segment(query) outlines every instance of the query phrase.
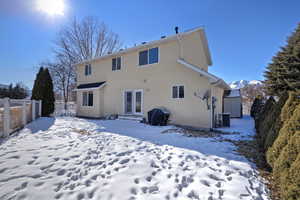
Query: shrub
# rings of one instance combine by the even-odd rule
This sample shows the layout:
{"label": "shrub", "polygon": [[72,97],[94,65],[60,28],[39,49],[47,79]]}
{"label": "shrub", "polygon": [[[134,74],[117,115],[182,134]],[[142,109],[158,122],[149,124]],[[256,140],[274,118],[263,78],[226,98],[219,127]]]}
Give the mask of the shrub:
{"label": "shrub", "polygon": [[263,147],[266,136],[266,132],[269,130],[271,126],[274,121],[271,121],[270,116],[271,111],[272,113],[272,109],[276,102],[275,101],[273,97],[270,97],[266,102],[262,109],[262,110],[258,116],[255,120],[255,126],[257,134],[258,141],[261,147]]}
{"label": "shrub", "polygon": [[[268,151],[266,155],[267,159],[267,163],[268,162],[270,166],[274,167],[274,163],[275,161],[278,157],[284,147],[287,144],[288,138],[286,134],[287,132],[288,131],[280,130],[277,138],[272,146]],[[293,114],[295,109],[300,103],[299,93],[293,92],[289,92],[289,96],[282,109],[280,116],[280,118],[283,124],[284,125],[289,122],[289,120],[292,116]],[[283,129],[284,127],[280,128]]]}
{"label": "shrub", "polygon": [[300,170],[299,172],[300,161],[300,104],[298,104],[289,120],[285,121],[283,126],[279,133],[279,135],[271,149],[268,151],[268,155],[272,155],[273,163],[273,174],[276,180],[279,184],[281,192],[283,199],[295,200],[299,199],[300,195]]}
{"label": "shrub", "polygon": [[266,137],[264,143],[264,147],[265,151],[272,146],[277,137],[279,132],[282,127],[283,121],[281,117],[282,110],[288,98],[288,94],[286,93],[280,97],[280,98],[278,102],[274,105],[272,110],[268,118],[269,123],[272,123],[270,128],[271,129],[267,130]]}

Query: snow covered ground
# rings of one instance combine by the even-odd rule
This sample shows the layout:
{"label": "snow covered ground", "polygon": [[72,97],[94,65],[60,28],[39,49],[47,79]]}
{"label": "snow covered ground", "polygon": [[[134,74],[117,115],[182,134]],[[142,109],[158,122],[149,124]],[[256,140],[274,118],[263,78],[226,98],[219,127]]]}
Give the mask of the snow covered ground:
{"label": "snow covered ground", "polygon": [[154,127],[133,121],[117,120],[89,120],[67,117],[59,118],[41,118],[30,124],[17,135],[3,142],[0,146],[0,199],[28,199],[32,200],[49,199],[109,199],[113,200],[142,199],[189,199],[210,200],[221,199],[225,200],[242,199],[252,200],[268,199],[266,188],[252,164],[243,157],[234,152],[235,147],[231,143],[218,141],[213,138],[187,137],[178,133],[160,133],[173,127]]}
{"label": "snow covered ground", "polygon": [[218,128],[216,129],[224,132],[233,133],[237,133],[239,134],[225,135],[222,137],[234,140],[239,140],[243,139],[244,140],[249,139],[254,136],[255,132],[255,128],[254,120],[248,115],[244,115],[243,118],[231,118],[230,121],[230,127],[226,127]]}

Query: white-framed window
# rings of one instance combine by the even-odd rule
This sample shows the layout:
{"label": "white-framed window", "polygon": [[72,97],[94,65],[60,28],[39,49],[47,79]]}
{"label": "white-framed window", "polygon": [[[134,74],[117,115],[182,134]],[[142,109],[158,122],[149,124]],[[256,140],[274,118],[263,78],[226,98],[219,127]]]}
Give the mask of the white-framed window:
{"label": "white-framed window", "polygon": [[85,74],[86,76],[91,75],[92,71],[92,69],[91,64],[86,64],[85,67]]}
{"label": "white-framed window", "polygon": [[121,57],[115,57],[117,58],[113,58],[112,61],[112,71],[121,70]]}
{"label": "white-framed window", "polygon": [[82,95],[82,106],[91,106],[89,107],[93,106],[93,92],[91,91],[86,91],[88,92],[83,92]]}
{"label": "white-framed window", "polygon": [[153,48],[152,48],[142,51],[139,52],[139,66],[150,64],[158,63],[159,59],[159,48],[157,47]]}
{"label": "white-framed window", "polygon": [[175,99],[183,99],[184,97],[184,86],[182,85],[176,85],[172,87],[172,98]]}

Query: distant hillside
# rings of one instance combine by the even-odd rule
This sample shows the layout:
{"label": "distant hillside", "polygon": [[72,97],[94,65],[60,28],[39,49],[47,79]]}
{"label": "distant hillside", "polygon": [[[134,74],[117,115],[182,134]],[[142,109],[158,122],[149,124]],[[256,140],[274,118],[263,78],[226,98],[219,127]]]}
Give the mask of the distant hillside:
{"label": "distant hillside", "polygon": [[240,89],[250,84],[251,85],[262,85],[262,82],[258,80],[253,80],[249,81],[245,80],[240,80],[238,81],[234,81],[230,83],[229,82],[229,86],[233,89]]}

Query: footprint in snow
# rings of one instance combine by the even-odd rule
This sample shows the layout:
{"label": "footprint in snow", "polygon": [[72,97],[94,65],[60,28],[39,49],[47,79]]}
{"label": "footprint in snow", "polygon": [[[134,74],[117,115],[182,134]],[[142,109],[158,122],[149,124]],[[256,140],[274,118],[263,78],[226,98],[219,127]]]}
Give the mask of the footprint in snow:
{"label": "footprint in snow", "polygon": [[131,194],[136,195],[137,195],[137,189],[135,188],[131,188],[130,191]]}
{"label": "footprint in snow", "polygon": [[129,162],[131,160],[129,159],[124,159],[120,161],[119,164],[125,164]]}
{"label": "footprint in snow", "polygon": [[28,182],[23,182],[20,186],[15,188],[15,191],[18,191],[26,188],[28,184]]}
{"label": "footprint in snow", "polygon": [[135,184],[139,184],[139,179],[137,178],[135,178],[134,181]]}
{"label": "footprint in snow", "polygon": [[201,183],[206,186],[209,187],[210,187],[210,183],[206,180],[202,179],[204,180],[200,180],[200,184]]}

